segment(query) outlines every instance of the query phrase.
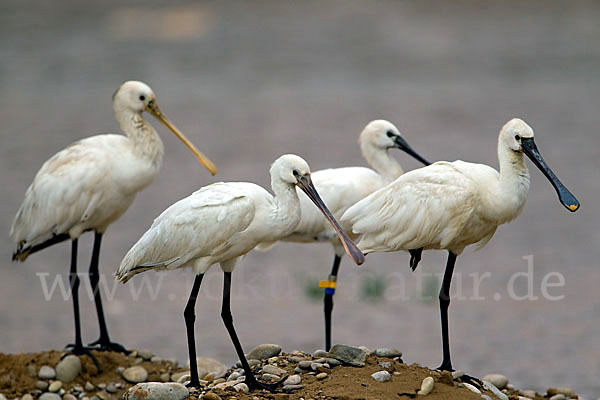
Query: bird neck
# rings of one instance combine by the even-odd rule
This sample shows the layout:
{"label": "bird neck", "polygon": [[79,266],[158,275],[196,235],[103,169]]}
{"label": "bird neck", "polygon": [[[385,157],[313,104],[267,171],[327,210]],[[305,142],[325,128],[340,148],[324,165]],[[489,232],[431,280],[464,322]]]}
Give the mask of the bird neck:
{"label": "bird neck", "polygon": [[398,162],[389,154],[388,149],[374,146],[368,143],[361,143],[361,148],[363,156],[371,167],[388,182],[391,182],[403,174],[403,170]]}
{"label": "bird neck", "polygon": [[141,113],[128,110],[115,110],[115,115],[122,131],[131,141],[135,153],[141,157],[146,158],[156,164],[160,165],[164,151],[164,146],[159,136],[156,131],[143,117]]}
{"label": "bird neck", "polygon": [[279,238],[291,234],[301,220],[300,202],[295,185],[285,182],[278,178],[272,178],[271,183],[272,189],[275,194],[275,206],[271,215],[271,230],[270,234],[274,238]]}
{"label": "bird neck", "polygon": [[530,183],[530,178],[528,169],[526,165],[523,153],[514,151],[502,143],[499,143],[498,150],[498,155],[500,167],[500,178],[498,184],[496,196],[497,202],[495,209],[498,211],[498,218],[500,223],[507,222],[515,218],[519,215],[526,201]]}

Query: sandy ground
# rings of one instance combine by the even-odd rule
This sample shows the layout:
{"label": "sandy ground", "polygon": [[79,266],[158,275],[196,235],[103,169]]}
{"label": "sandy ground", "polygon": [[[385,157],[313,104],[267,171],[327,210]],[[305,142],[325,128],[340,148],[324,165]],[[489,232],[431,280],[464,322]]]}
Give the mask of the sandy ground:
{"label": "sandy ground", "polygon": [[[522,2],[500,6],[485,2],[385,2],[340,1],[318,2],[155,2],[45,3],[10,0],[0,3],[0,183],[2,187],[0,258],[2,265],[0,321],[0,351],[7,353],[58,348],[72,340],[71,303],[56,293],[46,302],[43,285],[68,272],[68,245],[56,246],[17,265],[9,262],[13,247],[7,232],[26,189],[42,162],[60,149],[83,136],[119,129],[111,116],[110,96],[122,81],[138,78],[151,84],[165,113],[221,168],[217,180],[245,180],[268,185],[268,165],[281,153],[294,152],[306,158],[314,170],[332,166],[363,165],[356,136],[367,122],[378,117],[394,121],[411,145],[429,159],[460,159],[496,165],[496,136],[502,124],[513,116],[523,117],[535,129],[537,143],[550,166],[583,203],[580,211],[572,215],[560,205],[550,184],[534,169],[528,203],[517,221],[500,228],[490,245],[478,252],[468,250],[458,260],[453,289],[466,300],[454,299],[449,313],[454,366],[478,375],[499,371],[520,387],[542,390],[551,385],[570,385],[586,397],[599,396],[600,300],[597,294],[599,225],[597,163],[599,154],[600,54],[600,6],[594,2]],[[442,273],[444,253],[425,253],[419,274],[411,274],[406,254],[372,255],[362,269],[343,261],[334,313],[334,342],[401,348],[407,362],[418,361],[435,368],[441,360],[441,344],[437,302],[419,299],[424,273]],[[244,347],[272,341],[288,348],[322,348],[322,305],[304,295],[306,279],[325,279],[332,259],[330,247],[284,244],[267,253],[249,253],[234,275],[233,315]],[[145,289],[136,297],[142,279],[114,288],[113,299],[105,304],[113,338],[130,347],[151,348],[163,355],[186,359],[186,344],[182,314],[193,276],[188,271],[166,275],[146,274],[157,293],[153,297]],[[164,127],[160,129],[166,149],[163,168],[155,184],[139,195],[131,209],[109,229],[103,244],[102,269],[111,290],[113,272],[123,255],[164,208],[201,186],[215,181]],[[236,356],[219,317],[221,276],[215,269],[205,280],[197,305],[198,353],[231,363]],[[509,290],[512,274],[528,271],[527,257],[533,255],[532,300],[516,300]],[[94,308],[86,295],[82,301],[84,337],[93,341],[98,334]],[[378,303],[362,299],[362,285],[376,277],[389,283]],[[540,290],[545,276],[560,272],[565,286],[547,289],[550,296],[565,296],[554,302]],[[89,234],[80,245],[80,270],[85,271],[91,244]],[[529,289],[526,277],[515,278],[514,292],[522,297]],[[490,273],[475,291],[473,274]],[[400,154],[396,155],[408,170],[418,165]]]}

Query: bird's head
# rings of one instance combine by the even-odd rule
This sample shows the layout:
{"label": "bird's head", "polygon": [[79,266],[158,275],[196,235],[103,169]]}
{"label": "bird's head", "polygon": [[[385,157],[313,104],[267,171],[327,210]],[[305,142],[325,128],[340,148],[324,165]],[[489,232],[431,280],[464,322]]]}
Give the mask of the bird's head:
{"label": "bird's head", "polygon": [[424,164],[425,165],[431,164],[416,152],[411,147],[401,135],[396,126],[387,120],[375,120],[368,123],[359,136],[359,143],[364,154],[368,153],[372,149],[376,149],[377,151],[386,150],[392,148],[397,148],[405,152]]}
{"label": "bird's head", "polygon": [[524,153],[535,164],[551,183],[557,192],[560,201],[569,211],[573,212],[579,210],[580,204],[571,192],[566,188],[549,167],[541,155],[534,140],[534,133],[531,127],[522,120],[518,118],[514,118],[509,121],[502,127],[499,137],[499,148],[503,145],[517,153]]}
{"label": "bird's head", "polygon": [[306,177],[310,180],[310,169],[306,161],[297,155],[287,154],[278,158],[271,166],[271,175],[278,178],[284,182],[296,185],[302,177]]}

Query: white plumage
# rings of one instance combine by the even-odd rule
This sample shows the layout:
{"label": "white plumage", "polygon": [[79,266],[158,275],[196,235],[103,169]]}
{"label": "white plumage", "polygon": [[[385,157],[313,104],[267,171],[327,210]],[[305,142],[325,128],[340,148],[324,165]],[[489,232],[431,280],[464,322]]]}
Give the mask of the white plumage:
{"label": "white plumage", "polygon": [[416,269],[422,249],[445,249],[450,252],[440,295],[444,356],[440,369],[451,370],[447,317],[450,283],[456,257],[470,244],[485,245],[491,238],[499,225],[509,222],[520,214],[524,206],[529,188],[529,173],[523,156],[524,152],[548,178],[555,188],[562,204],[571,211],[575,211],[580,207],[578,201],[562,184],[545,163],[535,145],[533,130],[521,119],[512,119],[501,129],[498,141],[498,154],[500,172],[486,165],[469,163],[461,161],[441,162],[406,173],[385,187],[373,193],[349,208],[341,218],[342,222],[351,226],[354,234],[363,236],[357,246],[365,253],[380,251],[388,252],[402,250],[411,251],[411,267]]}
{"label": "white plumage", "polygon": [[82,233],[91,230],[95,232],[94,246],[89,274],[94,293],[100,328],[100,339],[94,343],[100,345],[100,349],[126,351],[123,347],[109,340],[98,287],[99,276],[98,267],[101,238],[108,226],[122,215],[130,206],[138,192],[150,184],[158,173],[163,158],[163,144],[153,127],[144,120],[142,113],[148,111],[164,124],[189,147],[199,160],[214,174],[216,169],[215,165],[196,149],[168,120],[156,103],[155,95],[149,86],[141,82],[129,81],[120,86],[113,96],[113,107],[116,119],[125,135],[103,134],[80,140],[56,154],[43,164],[27,191],[13,222],[10,234],[17,246],[12,260],[23,261],[32,253],[68,239],[72,241],[70,280],[73,291],[76,336],[73,352],[77,354],[91,354],[82,344],[80,331],[78,297],[79,279],[77,275],[77,240]]}
{"label": "white plumage", "polygon": [[126,282],[136,274],[151,269],[169,269],[192,267],[196,275],[184,315],[187,329],[191,376],[190,386],[196,387],[200,385],[197,371],[194,332],[195,315],[194,310],[196,299],[204,273],[214,264],[219,263],[224,273],[223,307],[221,315],[245,371],[246,382],[251,390],[258,387],[269,388],[255,379],[245,357],[234,328],[230,310],[230,296],[231,274],[238,259],[260,243],[276,241],[290,234],[301,219],[300,201],[295,186],[301,188],[334,226],[350,256],[359,264],[364,261],[364,256],[343,232],[320,198],[311,181],[309,167],[303,159],[294,155],[284,155],[277,159],[271,167],[271,184],[275,197],[261,187],[251,183],[240,182],[218,183],[207,186],[172,205],[157,218],[150,228],[128,252],[119,266],[116,276],[119,281]]}

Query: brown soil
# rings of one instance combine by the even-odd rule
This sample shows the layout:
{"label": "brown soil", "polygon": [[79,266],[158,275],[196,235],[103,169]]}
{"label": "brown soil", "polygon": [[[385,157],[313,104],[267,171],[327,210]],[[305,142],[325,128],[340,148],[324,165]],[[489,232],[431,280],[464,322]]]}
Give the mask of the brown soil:
{"label": "brown soil", "polygon": [[[451,373],[434,371],[414,365],[407,365],[399,361],[370,356],[364,368],[340,366],[328,370],[328,377],[318,381],[314,375],[301,374],[303,388],[292,393],[270,393],[262,390],[247,394],[235,392],[234,388],[218,389],[191,390],[191,399],[199,399],[209,392],[216,394],[223,400],[256,400],[313,399],[328,400],[332,399],[347,400],[407,399],[414,398],[424,378],[431,375],[435,381],[434,389],[426,398],[432,400],[480,400],[481,396],[470,391],[452,380]],[[76,380],[63,386],[67,393],[76,385],[84,386],[87,381],[96,385],[122,382],[123,388],[116,393],[110,394],[99,389],[88,392],[88,396],[96,395],[102,399],[108,400],[121,398],[122,393],[133,385],[125,381],[115,370],[119,367],[142,365],[148,372],[148,381],[160,381],[160,374],[184,371],[169,361],[154,363],[147,361],[139,363],[140,359],[118,353],[94,352],[103,370],[99,373],[93,362],[86,356],[80,356],[83,368]],[[56,366],[62,353],[58,351],[26,354],[0,354],[0,392],[10,399],[20,397],[28,393],[35,393],[35,384],[38,380],[37,373],[42,365]],[[386,369],[393,375],[391,381],[382,383],[374,380],[370,375],[383,369],[376,362],[391,362],[391,367]],[[285,369],[290,376],[297,364],[289,361],[286,354],[282,354],[277,361],[278,366]],[[511,400],[518,398],[517,392],[509,392]],[[493,399],[497,398],[489,392],[484,392]],[[535,400],[540,400],[544,397],[537,396]]]}

